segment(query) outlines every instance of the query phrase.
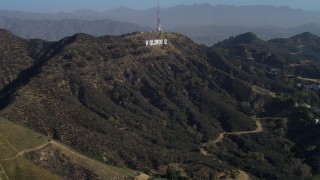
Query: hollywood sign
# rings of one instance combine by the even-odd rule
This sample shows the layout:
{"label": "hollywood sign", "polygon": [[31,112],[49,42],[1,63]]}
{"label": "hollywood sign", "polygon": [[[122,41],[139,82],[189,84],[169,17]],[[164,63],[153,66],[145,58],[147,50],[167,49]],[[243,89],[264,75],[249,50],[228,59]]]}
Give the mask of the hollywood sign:
{"label": "hollywood sign", "polygon": [[146,46],[152,46],[163,45],[167,45],[168,44],[168,40],[166,39],[155,39],[153,40],[146,40]]}

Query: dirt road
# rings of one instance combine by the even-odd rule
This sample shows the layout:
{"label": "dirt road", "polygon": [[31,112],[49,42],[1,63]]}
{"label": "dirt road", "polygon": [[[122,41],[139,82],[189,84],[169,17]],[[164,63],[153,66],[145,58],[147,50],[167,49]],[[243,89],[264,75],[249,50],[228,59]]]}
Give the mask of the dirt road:
{"label": "dirt road", "polygon": [[308,81],[316,83],[320,83],[320,79],[316,79],[306,78],[298,76],[295,78],[302,80]]}
{"label": "dirt road", "polygon": [[[263,127],[261,121],[262,120],[266,120],[273,119],[275,120],[280,119],[284,119],[280,117],[267,117],[265,118],[253,118],[254,122],[255,120],[256,126],[257,126],[255,130],[247,131],[226,132],[223,132],[218,135],[218,137],[203,144],[202,145],[200,148],[200,153],[205,156],[212,156],[214,155],[210,153],[204,148],[212,145],[213,145],[221,141],[222,141],[226,134],[227,135],[240,135],[251,134],[260,133],[263,131]],[[238,178],[235,179],[240,180],[248,180],[250,179],[249,175],[245,172],[241,170],[239,170],[240,174]]]}
{"label": "dirt road", "polygon": [[211,140],[206,143],[202,144],[200,148],[200,153],[204,155],[205,156],[213,156],[204,148],[213,145],[223,140],[223,138],[227,135],[240,135],[251,134],[260,133],[263,131],[263,127],[261,123],[261,120],[276,119],[274,120],[280,119],[284,119],[281,117],[266,117],[264,118],[253,118],[254,122],[255,120],[256,126],[257,126],[255,130],[248,131],[244,131],[228,132],[223,132],[219,134],[217,138]]}
{"label": "dirt road", "polygon": [[262,125],[260,121],[260,119],[256,118],[254,120],[256,123],[257,128],[254,130],[248,131],[244,131],[228,132],[224,132],[220,133],[218,137],[214,139],[207,142],[208,143],[202,144],[202,146],[201,151],[203,155],[208,156],[209,154],[203,147],[209,146],[217,143],[221,141],[222,141],[226,134],[227,135],[239,135],[250,134],[259,133],[263,131],[263,129]]}

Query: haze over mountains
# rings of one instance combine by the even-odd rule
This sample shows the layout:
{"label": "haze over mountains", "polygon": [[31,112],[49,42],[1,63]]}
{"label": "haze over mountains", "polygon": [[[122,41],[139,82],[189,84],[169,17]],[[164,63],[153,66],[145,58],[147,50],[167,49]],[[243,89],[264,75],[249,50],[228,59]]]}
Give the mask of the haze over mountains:
{"label": "haze over mountains", "polygon": [[109,20],[94,20],[94,21],[75,19],[51,20],[25,20],[2,18],[0,16],[0,27],[10,30],[15,34],[30,39],[34,39],[36,38],[41,39],[52,40],[50,41],[58,40],[64,37],[72,35],[78,33],[87,33],[95,36],[112,35],[120,35],[129,33],[137,31],[145,31],[149,29],[133,23],[128,23],[120,22]]}
{"label": "haze over mountains", "polygon": [[[205,4],[185,5],[181,5],[168,8],[161,8],[161,16],[162,24],[166,31],[172,31],[184,33],[197,42],[211,45],[226,38],[250,31],[255,33],[260,37],[267,40],[277,37],[289,37],[302,32],[309,32],[320,35],[320,12],[292,9],[288,7],[262,6],[235,6],[219,5],[213,6],[207,3]],[[20,36],[27,38],[35,38],[30,34],[35,34],[41,30],[40,37],[49,40],[55,40],[62,38],[59,31],[60,26],[66,34],[71,35],[77,27],[79,32],[85,32],[94,35],[101,35],[96,32],[104,32],[107,34],[114,34],[114,31],[104,30],[107,26],[115,27],[115,23],[111,24],[109,20],[139,24],[135,26],[131,24],[126,28],[122,25],[125,30],[140,31],[147,27],[152,31],[156,24],[156,8],[152,8],[144,10],[136,10],[124,7],[100,12],[88,10],[80,10],[70,13],[33,13],[14,11],[0,11],[0,17],[11,18],[6,23],[2,23],[0,27],[8,29]],[[79,27],[81,22],[66,21],[62,22],[50,21],[48,20],[62,20],[65,19],[75,19],[96,21],[110,19],[107,21],[91,22],[89,26],[91,26],[90,30],[85,31]],[[12,19],[29,20],[33,21],[24,21],[24,24],[33,23],[32,28],[28,27],[24,31],[24,25],[12,25]],[[55,26],[58,33],[49,30],[51,26]],[[88,22],[83,22],[83,26],[88,26]],[[34,22],[34,20],[42,20],[42,22]],[[118,31],[122,33],[127,31]],[[44,34],[48,34],[46,38]]]}

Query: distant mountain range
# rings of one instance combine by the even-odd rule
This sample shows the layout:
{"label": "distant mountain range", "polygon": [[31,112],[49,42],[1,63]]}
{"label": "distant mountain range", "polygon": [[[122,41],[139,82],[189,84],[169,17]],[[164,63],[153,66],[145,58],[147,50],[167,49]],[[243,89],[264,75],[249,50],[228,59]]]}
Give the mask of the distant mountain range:
{"label": "distant mountain range", "polygon": [[[165,28],[169,29],[177,27],[189,27],[213,25],[222,26],[228,26],[232,25],[249,27],[264,26],[266,25],[278,27],[292,27],[310,23],[320,24],[320,12],[309,11],[294,9],[288,7],[262,6],[240,6],[218,5],[213,6],[208,3],[203,4],[185,5],[180,5],[167,8],[161,8],[161,15],[162,23]],[[94,20],[110,19],[112,20],[135,23],[144,26],[154,27],[156,24],[156,8],[152,8],[144,10],[137,10],[124,7],[99,12],[88,10],[80,10],[70,13],[33,13],[14,11],[0,11],[0,16],[5,17],[28,20],[52,20],[71,19]]]}
{"label": "distant mountain range", "polygon": [[148,29],[139,25],[131,23],[118,22],[110,20],[96,20],[92,21],[75,19],[51,20],[22,20],[16,19],[0,18],[0,28],[4,28],[11,31],[15,34],[25,38],[31,39],[36,38],[44,39],[52,41],[62,39],[63,37],[70,36],[77,33],[87,33],[95,36],[112,35],[119,35],[129,33],[136,31],[144,31]]}
{"label": "distant mountain range", "polygon": [[271,26],[267,26],[253,27],[251,28],[243,26],[217,26],[213,25],[209,26],[205,26],[190,28],[182,28],[184,27],[177,28],[173,28],[173,32],[179,32],[192,38],[195,42],[210,45],[214,44],[224,39],[241,34],[248,32],[253,32],[259,37],[265,40],[269,40],[275,38],[288,38],[297,34],[305,32],[309,32],[320,36],[320,25],[309,23],[311,24],[305,24],[300,26],[289,28],[282,28]]}
{"label": "distant mountain range", "polygon": [[[277,37],[289,37],[296,34],[308,31],[320,36],[320,12],[294,9],[288,7],[262,6],[244,6],[212,5],[205,3],[206,4],[182,5],[166,8],[161,8],[161,23],[166,31],[180,32],[188,36],[197,42],[202,44],[211,45],[226,38],[250,31],[255,33],[260,37],[267,40]],[[144,10],[136,10],[124,7],[99,12],[88,10],[80,10],[70,13],[34,13],[15,11],[0,11],[0,17],[10,18],[5,25],[1,24],[0,28],[6,28],[18,35],[27,38],[41,38],[49,40],[56,40],[62,37],[62,35],[70,35],[79,32],[83,32],[94,35],[102,35],[107,34],[111,35],[143,30],[155,28],[156,24],[156,8],[152,8]],[[120,24],[120,22],[131,23],[129,24]]]}

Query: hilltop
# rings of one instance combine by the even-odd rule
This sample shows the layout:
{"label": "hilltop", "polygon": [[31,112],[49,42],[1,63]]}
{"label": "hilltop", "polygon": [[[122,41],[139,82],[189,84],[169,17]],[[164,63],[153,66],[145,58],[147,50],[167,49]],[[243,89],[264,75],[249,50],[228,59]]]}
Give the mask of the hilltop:
{"label": "hilltop", "polygon": [[[279,166],[270,161],[263,161],[262,167],[269,167],[258,169],[242,164],[248,161],[254,161],[263,145],[258,138],[260,133],[242,136],[249,139],[249,145],[236,152],[231,150],[235,143],[242,141],[233,136],[233,132],[252,132],[258,127],[252,115],[269,115],[281,109],[273,108],[273,103],[280,103],[285,108],[291,107],[288,101],[277,101],[275,94],[296,92],[292,85],[285,82],[285,75],[294,72],[292,65],[299,58],[310,58],[309,53],[287,56],[281,59],[276,57],[292,52],[284,48],[282,52],[275,46],[283,41],[293,41],[297,38],[272,41],[264,41],[249,32],[211,47],[199,45],[182,35],[174,33],[133,33],[120,36],[109,36],[95,37],[85,34],[78,34],[53,42],[38,40],[27,40],[16,37],[9,32],[0,30],[1,63],[7,67],[0,72],[2,88],[0,94],[1,115],[12,121],[28,127],[44,135],[66,144],[90,157],[111,165],[145,171],[155,176],[166,177],[175,173],[195,179],[213,177],[224,171],[245,170],[253,177],[276,178],[281,178],[281,171],[290,171],[295,178],[299,176],[295,169]],[[201,154],[201,149],[205,143],[225,132],[229,133],[224,151],[213,148],[206,150],[215,153],[215,159]],[[293,162],[297,160],[291,157],[295,152],[280,152],[274,147],[263,153],[266,159],[278,157],[280,161]],[[270,129],[262,138],[269,136],[276,147],[286,144],[291,148],[295,147],[285,135],[277,136]],[[145,46],[145,40],[163,38],[168,39],[168,45],[149,47]],[[303,42],[306,47],[314,47],[310,41],[318,42],[318,36],[308,37],[312,38]],[[306,70],[315,66],[316,59],[303,66],[296,67]],[[277,77],[270,76],[269,71],[274,68],[282,69]],[[230,159],[241,152],[243,159],[236,158],[239,165]],[[315,50],[313,56],[319,56]]]}

